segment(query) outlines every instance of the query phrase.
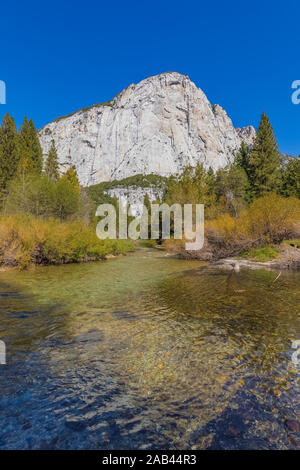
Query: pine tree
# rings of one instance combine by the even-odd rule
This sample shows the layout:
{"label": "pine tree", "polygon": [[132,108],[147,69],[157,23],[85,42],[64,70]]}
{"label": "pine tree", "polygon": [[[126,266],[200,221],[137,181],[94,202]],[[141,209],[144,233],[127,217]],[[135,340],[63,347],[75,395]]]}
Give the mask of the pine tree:
{"label": "pine tree", "polygon": [[42,170],[43,162],[43,158],[42,149],[39,140],[38,135],[33,122],[31,118],[28,122],[27,117],[25,117],[22,125],[20,131],[20,158],[19,171],[23,173],[23,172],[27,172],[41,174]]}
{"label": "pine tree", "polygon": [[245,171],[248,176],[249,172],[249,152],[247,147],[244,141],[241,144],[241,146],[238,153],[237,154],[234,161],[234,165],[235,165],[241,168]]}
{"label": "pine tree", "polygon": [[17,169],[19,158],[18,139],[18,135],[14,119],[7,113],[4,117],[0,129],[0,193],[6,192],[5,191],[9,182],[15,174]]}
{"label": "pine tree", "polygon": [[295,196],[300,198],[300,157],[296,158],[292,158],[289,162],[283,173],[282,194],[286,196]]}
{"label": "pine tree", "polygon": [[52,139],[51,144],[51,145],[45,165],[45,174],[51,179],[55,181],[58,180],[59,176],[59,166],[57,152],[54,139],[53,141]]}
{"label": "pine tree", "polygon": [[250,157],[250,153],[245,142],[243,141],[242,141],[240,149],[235,158],[233,165],[236,168],[243,170],[247,178],[247,182],[246,182],[244,198],[247,202],[251,202],[253,198],[253,195],[251,183],[251,174]]}
{"label": "pine tree", "polygon": [[80,185],[77,174],[75,166],[71,166],[67,171],[66,173],[62,175],[61,179],[64,181],[68,181],[72,186],[75,189],[79,192],[80,192]]}
{"label": "pine tree", "polygon": [[215,193],[216,177],[216,176],[212,167],[209,167],[208,171],[207,172],[207,180],[208,190],[210,194],[214,194]]}
{"label": "pine tree", "polygon": [[280,185],[280,160],[276,138],[269,120],[266,114],[263,112],[252,151],[250,153],[250,163],[249,172],[253,195],[258,197],[272,191],[276,191]]}

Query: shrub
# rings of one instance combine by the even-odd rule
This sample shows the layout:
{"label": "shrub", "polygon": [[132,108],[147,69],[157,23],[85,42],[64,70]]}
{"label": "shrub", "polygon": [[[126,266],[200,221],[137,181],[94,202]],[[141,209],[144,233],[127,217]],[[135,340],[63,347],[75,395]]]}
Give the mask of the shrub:
{"label": "shrub", "polygon": [[246,219],[249,226],[249,231],[252,236],[263,238],[266,242],[275,243],[280,243],[286,238],[295,236],[300,230],[300,200],[293,197],[288,198],[284,198],[276,194],[271,194],[269,195],[255,200],[248,211],[244,213],[241,219]]}
{"label": "shrub", "polygon": [[134,250],[134,246],[130,241],[124,240],[99,240],[94,229],[81,221],[67,222],[62,223],[55,219],[44,220],[36,218],[32,216],[16,215],[14,216],[1,216],[0,221],[0,263],[9,265],[13,265],[23,268],[31,264],[62,264],[67,263],[102,259],[108,254],[116,254],[129,252]]}
{"label": "shrub", "polygon": [[[300,201],[295,198],[284,198],[276,194],[269,195],[255,200],[249,209],[243,211],[238,218],[234,218],[228,214],[224,214],[213,220],[209,220],[205,222],[205,239],[204,248],[197,253],[193,253],[192,256],[201,259],[217,259],[229,256],[233,256],[269,244],[279,244],[286,238],[297,237],[300,233]],[[173,242],[170,244],[171,250],[182,254],[185,251],[182,243],[177,244]],[[273,256],[269,248],[255,254],[258,256],[263,257]],[[164,244],[167,248],[169,244]]]}
{"label": "shrub", "polygon": [[242,239],[247,240],[260,240],[267,243],[278,243],[282,242],[284,238],[290,237],[299,233],[300,227],[300,201],[295,198],[284,198],[276,194],[271,194],[254,201],[248,210],[244,210],[241,214],[239,218],[235,219],[227,214],[222,215],[215,220],[207,222],[207,232],[211,233],[215,232],[216,236],[223,239],[227,242],[234,242]]}

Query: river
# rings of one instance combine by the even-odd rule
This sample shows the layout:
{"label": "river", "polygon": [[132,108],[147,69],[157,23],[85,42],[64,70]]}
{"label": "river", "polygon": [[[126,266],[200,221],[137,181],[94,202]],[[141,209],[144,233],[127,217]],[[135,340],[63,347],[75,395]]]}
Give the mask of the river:
{"label": "river", "polygon": [[300,448],[299,367],[292,362],[292,341],[299,339],[300,272],[285,272],[275,281],[278,273],[274,271],[257,271],[225,272],[206,268],[201,262],[178,260],[158,250],[144,249],[125,257],[94,263],[36,268],[25,272],[9,271],[0,273],[0,339],[6,343],[7,365],[0,365],[0,449],[291,449]]}

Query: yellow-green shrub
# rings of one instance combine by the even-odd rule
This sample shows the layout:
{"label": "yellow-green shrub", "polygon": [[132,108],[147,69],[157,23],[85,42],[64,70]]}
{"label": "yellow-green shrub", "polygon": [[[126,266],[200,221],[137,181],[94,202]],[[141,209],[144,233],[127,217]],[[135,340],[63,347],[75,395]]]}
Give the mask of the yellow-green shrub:
{"label": "yellow-green shrub", "polygon": [[221,239],[229,243],[241,240],[260,240],[264,242],[280,243],[284,238],[295,235],[300,232],[300,201],[295,198],[285,198],[275,194],[270,194],[254,201],[250,208],[242,212],[238,218],[234,218],[227,214],[222,215],[215,220],[206,222],[206,234]]}
{"label": "yellow-green shrub", "polygon": [[99,240],[95,232],[94,228],[87,225],[83,221],[65,222],[62,223],[55,219],[44,220],[36,218],[32,216],[20,215],[13,216],[2,216],[0,219],[0,263],[14,265],[21,267],[27,267],[30,263],[39,264],[58,264],[100,259],[109,254],[125,253],[129,251],[133,251],[134,247],[130,241],[124,240]]}
{"label": "yellow-green shrub", "polygon": [[286,198],[280,196],[276,194],[270,194],[270,195],[260,198],[254,201],[249,210],[242,215],[241,220],[245,219],[247,221],[249,233],[253,236],[264,238],[267,242],[273,242],[277,243],[283,241],[283,239],[298,234],[300,229],[300,200],[294,197]]}

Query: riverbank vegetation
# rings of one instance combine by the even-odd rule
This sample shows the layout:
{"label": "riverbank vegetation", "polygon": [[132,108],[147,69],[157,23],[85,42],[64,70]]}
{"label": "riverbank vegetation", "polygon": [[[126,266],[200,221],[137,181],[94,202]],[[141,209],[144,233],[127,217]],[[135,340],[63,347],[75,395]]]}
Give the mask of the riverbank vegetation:
{"label": "riverbank vegetation", "polygon": [[42,151],[33,121],[25,118],[19,132],[13,118],[8,114],[4,117],[0,130],[0,265],[26,267],[32,264],[59,264],[103,259],[106,255],[126,253],[133,250],[134,246],[130,241],[116,240],[99,240],[96,235],[95,226],[97,221],[94,216],[95,206],[85,189],[80,187],[75,168],[68,161],[64,173],[60,176],[57,152],[53,140],[45,162]]}
{"label": "riverbank vegetation", "polygon": [[163,199],[170,204],[177,202],[182,204],[189,203],[205,203],[205,239],[204,248],[198,252],[187,253],[184,248],[185,240],[169,240],[164,243],[166,248],[185,257],[212,260],[245,252],[263,247],[266,254],[266,245],[280,245],[285,239],[299,237],[300,231],[300,159],[291,157],[287,163],[282,163],[275,136],[268,117],[263,113],[254,144],[251,150],[243,143],[232,165],[226,167],[215,172],[210,168],[207,172],[200,163],[194,168],[188,168],[178,177],[172,177]]}
{"label": "riverbank vegetation", "polygon": [[0,260],[2,265],[7,266],[17,266],[20,268],[25,268],[32,264],[36,265],[57,264],[92,261],[103,259],[108,255],[114,255],[123,254],[134,250],[134,245],[125,240],[99,240],[96,235],[95,228],[80,220],[68,221],[62,222],[57,219],[45,219],[28,215],[20,214],[15,215],[5,216],[0,216]]}
{"label": "riverbank vegetation", "polygon": [[[166,248],[185,257],[212,260],[234,255],[269,257],[284,240],[298,239],[300,235],[300,158],[291,158],[282,160],[273,130],[267,116],[263,113],[253,147],[249,148],[243,143],[232,164],[215,172],[212,168],[206,169],[200,162],[194,167],[188,167],[179,175],[166,178],[155,175],[136,175],[117,182],[106,182],[85,189],[80,186],[75,169],[70,160],[65,162],[63,173],[59,167],[57,151],[53,140],[47,155],[44,159],[34,122],[25,118],[21,127],[18,131],[14,119],[8,114],[3,118],[0,134],[0,263],[25,267],[31,264],[56,264],[101,259],[109,254],[125,253],[134,249],[133,244],[127,240],[102,241],[97,238],[95,228],[98,221],[94,214],[97,206],[102,203],[112,203],[118,210],[118,200],[107,195],[106,191],[115,187],[148,188],[159,188],[162,195],[161,201],[170,204],[194,204],[203,203],[205,207],[205,241],[203,250],[187,253],[184,248],[185,240],[168,240],[163,244]],[[144,204],[149,210],[150,200],[146,193]],[[150,232],[151,219],[149,215],[148,223]],[[153,246],[153,241],[149,241],[147,246]]]}
{"label": "riverbank vegetation", "polygon": [[[248,208],[242,210],[236,218],[228,213],[222,213],[217,217],[205,221],[205,238],[204,247],[201,251],[189,252],[185,252],[185,240],[169,240],[163,243],[167,249],[179,254],[184,257],[201,259],[206,260],[215,260],[226,257],[239,255],[243,252],[264,247],[264,252],[266,252],[268,246],[277,247],[286,240],[291,238],[300,233],[300,200],[293,197],[286,198],[274,193],[270,193],[269,195],[263,196],[253,201]],[[273,252],[270,248],[269,255]]]}
{"label": "riverbank vegetation", "polygon": [[260,262],[266,262],[278,258],[279,254],[279,250],[276,246],[266,245],[260,248],[252,249],[248,251],[245,251],[240,254],[240,258],[245,259],[247,259],[251,261]]}

